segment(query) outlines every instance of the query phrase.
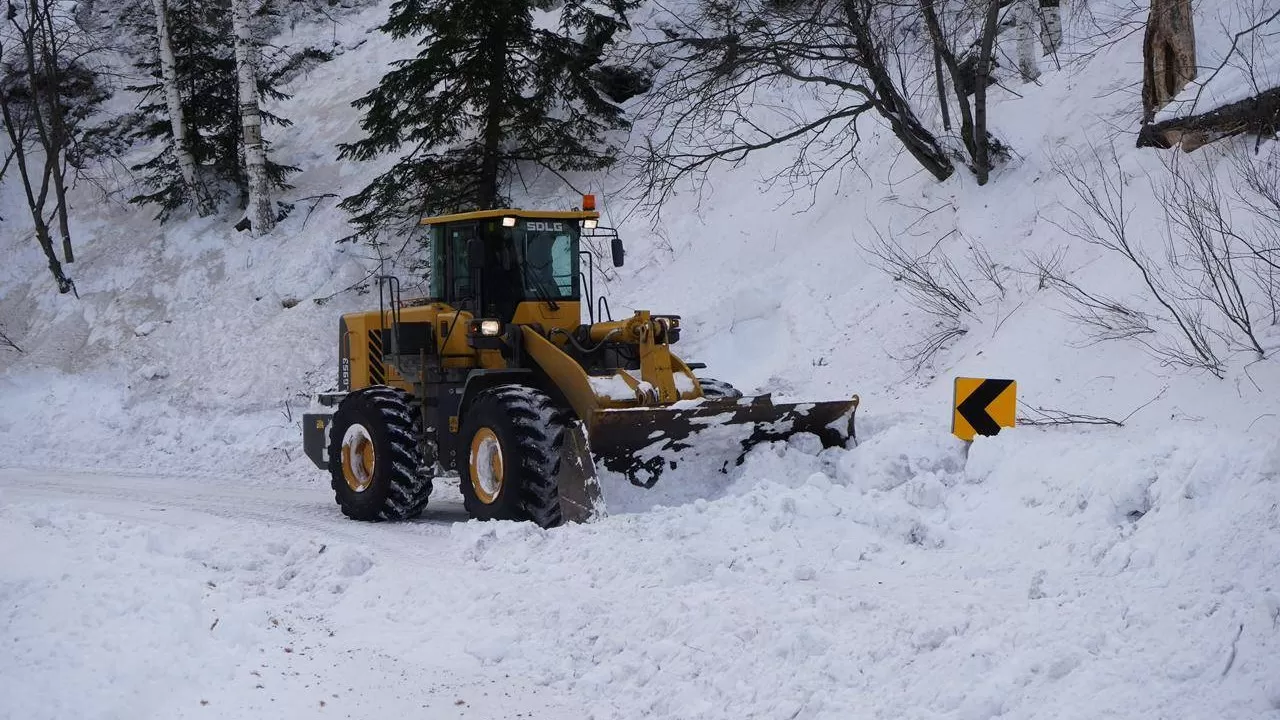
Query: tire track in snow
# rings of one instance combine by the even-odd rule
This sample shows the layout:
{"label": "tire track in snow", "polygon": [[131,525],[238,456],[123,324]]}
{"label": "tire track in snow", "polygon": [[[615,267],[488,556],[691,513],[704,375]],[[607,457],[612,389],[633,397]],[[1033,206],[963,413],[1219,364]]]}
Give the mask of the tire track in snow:
{"label": "tire track in snow", "polygon": [[[179,718],[191,716],[299,716],[327,712],[356,717],[424,715],[491,718],[527,716],[579,718],[587,714],[576,697],[485,671],[480,657],[509,640],[512,629],[504,619],[473,617],[474,598],[502,592],[503,578],[457,559],[450,539],[452,523],[465,518],[458,496],[446,489],[419,522],[360,524],[341,517],[327,487],[228,486],[224,481],[191,481],[177,477],[74,473],[0,468],[0,513],[19,534],[16,542],[49,541],[65,544],[66,554],[48,553],[34,562],[46,568],[24,574],[19,566],[0,572],[0,596],[13,600],[12,618],[30,629],[14,647],[14,662],[26,658],[20,686],[31,691],[11,699],[30,718],[78,716]],[[166,640],[144,636],[131,648],[142,654],[107,672],[114,680],[104,685],[78,675],[77,666],[103,673],[114,625],[136,636],[157,632],[199,640],[173,649],[172,662],[155,657]],[[86,690],[52,705],[41,703],[49,687],[82,686]],[[94,608],[81,618],[46,612],[51,601]],[[171,610],[174,587],[186,600]],[[153,687],[158,667],[167,687]],[[116,617],[124,606],[140,615]]]}

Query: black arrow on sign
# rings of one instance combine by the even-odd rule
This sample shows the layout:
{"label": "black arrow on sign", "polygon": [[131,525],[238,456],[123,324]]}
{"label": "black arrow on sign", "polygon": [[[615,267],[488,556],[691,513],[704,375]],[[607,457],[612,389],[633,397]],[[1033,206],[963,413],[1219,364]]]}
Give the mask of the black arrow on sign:
{"label": "black arrow on sign", "polygon": [[1001,429],[1000,425],[987,413],[987,407],[1012,384],[1013,380],[1000,380],[990,379],[984,381],[962,402],[958,405],[957,410],[979,435],[988,436],[996,435]]}

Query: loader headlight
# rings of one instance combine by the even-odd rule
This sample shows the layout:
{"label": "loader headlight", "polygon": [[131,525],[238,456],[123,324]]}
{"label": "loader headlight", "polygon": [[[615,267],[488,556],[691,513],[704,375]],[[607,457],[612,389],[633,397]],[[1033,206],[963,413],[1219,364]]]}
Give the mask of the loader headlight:
{"label": "loader headlight", "polygon": [[583,229],[596,229],[598,226],[598,219],[585,219],[583,222]]}
{"label": "loader headlight", "polygon": [[517,217],[507,216],[502,218],[502,227],[515,227],[517,223]]}
{"label": "loader headlight", "polygon": [[503,325],[502,321],[495,319],[484,319],[472,321],[469,328],[471,335],[486,337],[496,337],[502,334],[503,329]]}

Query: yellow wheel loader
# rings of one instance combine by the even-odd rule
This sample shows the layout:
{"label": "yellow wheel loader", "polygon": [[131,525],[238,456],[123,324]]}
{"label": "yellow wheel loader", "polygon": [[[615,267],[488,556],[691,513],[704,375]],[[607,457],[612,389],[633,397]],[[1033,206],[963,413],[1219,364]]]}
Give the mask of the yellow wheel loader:
{"label": "yellow wheel loader", "polygon": [[435,479],[457,475],[468,514],[479,519],[531,520],[544,527],[597,518],[604,510],[598,474],[602,468],[648,489],[687,452],[696,452],[705,433],[730,430],[730,454],[716,467],[726,467],[753,444],[805,432],[816,434],[826,446],[843,445],[853,436],[857,397],[837,402],[774,405],[768,396],[746,398],[728,384],[695,375],[702,365],[684,362],[670,350],[681,334],[680,317],[640,311],[625,319],[610,320],[606,301],[593,298],[594,253],[583,246],[588,239],[610,249],[614,266],[623,265],[623,246],[615,230],[600,227],[593,196],[585,196],[582,211],[487,210],[425,219],[431,262],[429,298],[404,300],[395,277],[379,277],[379,309],[344,315],[338,327],[338,390],[320,395],[319,402],[335,411],[303,416],[304,449],[316,465],[330,472],[337,501],[346,516],[364,521],[413,518],[424,509]]}

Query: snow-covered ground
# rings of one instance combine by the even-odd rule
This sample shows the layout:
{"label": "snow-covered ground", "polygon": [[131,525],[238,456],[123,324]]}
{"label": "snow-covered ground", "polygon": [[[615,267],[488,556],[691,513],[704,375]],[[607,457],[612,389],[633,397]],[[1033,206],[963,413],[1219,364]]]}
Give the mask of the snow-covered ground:
{"label": "snow-covered ground", "polygon": [[[1070,24],[1061,70],[1046,58],[1040,82],[995,90],[990,122],[1015,154],[982,189],[963,172],[940,186],[908,163],[878,129],[866,127],[862,168],[794,197],[759,181],[789,159],[785,149],[713,173],[707,193],[678,195],[656,227],[625,211],[621,176],[574,179],[600,195],[627,242],[629,265],[608,288],[616,315],[638,306],[685,316],[681,354],[740,387],[800,400],[862,395],[860,447],[817,454],[806,439],[758,449],[704,500],[547,532],[526,525],[467,523],[455,491],[444,487],[420,522],[364,526],[341,519],[322,476],[301,455],[298,422],[313,393],[332,386],[337,315],[372,302],[348,289],[375,267],[371,249],[333,244],[347,229],[329,194],[350,194],[379,168],[334,162],[333,144],[359,136],[351,100],[373,84],[389,62],[410,52],[370,30],[385,17],[385,3],[279,39],[334,37],[342,56],[297,80],[278,110],[297,124],[269,136],[277,153],[304,169],[287,197],[298,207],[269,239],[232,232],[233,215],[156,225],[147,214],[79,190],[74,211],[79,299],[54,294],[11,187],[0,190],[0,325],[26,352],[0,351],[0,535],[9,550],[0,561],[0,718],[348,717],[1051,718],[1280,718],[1280,362],[1280,329],[1264,316],[1257,326],[1269,358],[1231,350],[1224,379],[1167,366],[1134,343],[1089,343],[1054,291],[1042,289],[1027,257],[1062,253],[1062,268],[1088,288],[1149,308],[1130,265],[1064,231],[1079,206],[1058,168],[1077,165],[1096,184],[1095,152],[1123,176],[1135,239],[1159,257],[1166,224],[1155,203],[1165,156],[1132,147],[1139,110],[1140,31],[1101,48],[1070,45],[1097,30]],[[963,318],[965,333],[914,375],[901,359],[936,326],[862,250],[881,232],[919,253],[936,246],[958,258],[980,243],[1000,267],[1000,289],[960,262],[982,302]],[[1021,428],[967,447],[949,436],[952,377],[1014,377],[1024,404],[1126,419],[1125,428]],[[1241,17],[1200,3],[1206,58],[1224,57]],[[524,204],[573,204],[569,188],[539,177]],[[1192,156],[1225,181],[1231,166],[1222,147]],[[1093,2],[1098,17],[1131,4]],[[1275,144],[1263,144],[1256,161],[1276,160]]]}
{"label": "snow-covered ground", "polygon": [[1280,451],[1271,443],[1182,432],[1152,442],[1134,431],[1056,434],[1024,429],[966,448],[907,418],[878,429],[857,450],[815,453],[803,442],[760,448],[747,460],[726,498],[549,531],[527,524],[467,523],[456,494],[444,493],[418,522],[375,526],[346,522],[333,512],[324,493],[294,488],[246,488],[237,478],[142,477],[0,470],[0,538],[12,550],[0,566],[2,716],[17,718],[353,717],[724,718],[1202,718],[1251,720],[1280,717]]}

